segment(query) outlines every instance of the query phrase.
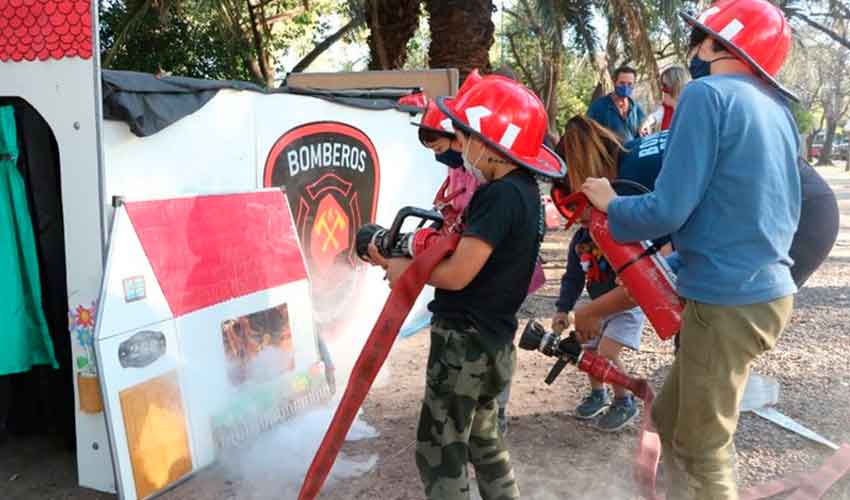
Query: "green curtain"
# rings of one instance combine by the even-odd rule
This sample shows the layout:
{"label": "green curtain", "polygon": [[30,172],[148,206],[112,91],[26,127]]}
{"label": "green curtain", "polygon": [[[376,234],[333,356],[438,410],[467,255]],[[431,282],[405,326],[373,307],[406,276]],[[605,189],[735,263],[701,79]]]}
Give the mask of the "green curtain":
{"label": "green curtain", "polygon": [[27,371],[34,365],[48,364],[58,368],[42,307],[41,292],[35,240],[29,212],[25,186],[17,166],[18,152],[14,108],[10,106],[1,106],[0,111],[0,326],[0,375]]}

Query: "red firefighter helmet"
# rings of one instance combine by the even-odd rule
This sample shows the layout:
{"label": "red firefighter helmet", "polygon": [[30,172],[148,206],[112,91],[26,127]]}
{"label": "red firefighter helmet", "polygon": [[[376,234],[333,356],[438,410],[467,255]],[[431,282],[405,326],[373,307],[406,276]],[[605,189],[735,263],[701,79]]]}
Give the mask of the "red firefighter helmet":
{"label": "red firefighter helmet", "polygon": [[456,99],[436,98],[439,109],[450,118],[455,126],[481,140],[487,145],[523,167],[550,178],[560,178],[566,174],[566,165],[558,156],[543,144],[548,122],[544,105],[536,95],[520,83],[504,77],[492,75],[486,77],[463,92],[459,92]]}
{"label": "red firefighter helmet", "polygon": [[420,128],[420,141],[424,143],[422,131],[430,131],[450,138],[454,138],[454,129],[450,119],[444,114],[440,110],[434,100],[429,100],[427,106],[422,114],[417,115],[410,120],[412,124]]}
{"label": "red firefighter helmet", "polygon": [[696,29],[701,30],[719,42],[733,54],[754,69],[756,73],[790,98],[797,100],[796,96],[777,81],[775,77],[785,61],[791,47],[791,31],[788,22],[780,9],[766,0],[719,0],[713,4],[697,18],[685,12],[680,14],[685,21]]}
{"label": "red firefighter helmet", "polygon": [[413,93],[402,97],[398,99],[398,104],[405,107],[409,108],[413,108],[419,110],[420,112],[424,111],[427,106],[429,101],[425,93],[421,92]]}
{"label": "red firefighter helmet", "polygon": [[[451,120],[439,109],[434,100],[428,100],[423,113],[415,116],[411,120],[412,124],[422,129],[427,130],[453,138],[454,136],[454,130]],[[457,92],[456,97],[462,94],[482,79],[480,74],[476,68],[468,75],[463,84]],[[420,141],[424,143],[420,133]],[[446,99],[453,99],[450,96]]]}

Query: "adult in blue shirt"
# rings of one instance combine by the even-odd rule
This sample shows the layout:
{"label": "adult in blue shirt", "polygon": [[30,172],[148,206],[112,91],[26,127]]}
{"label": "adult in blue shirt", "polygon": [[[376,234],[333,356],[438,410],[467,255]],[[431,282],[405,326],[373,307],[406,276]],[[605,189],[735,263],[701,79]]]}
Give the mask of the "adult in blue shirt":
{"label": "adult in blue shirt", "polygon": [[622,142],[628,142],[639,136],[640,127],[645,118],[645,114],[639,105],[631,98],[636,80],[637,73],[633,68],[626,66],[621,66],[614,71],[614,92],[598,98],[592,102],[587,112],[587,116],[616,134]]}
{"label": "adult in blue shirt", "polygon": [[671,234],[681,260],[676,288],[686,302],[680,334],[680,351],[651,412],[661,440],[670,484],[667,498],[738,499],[733,438],[739,416],[738,408],[753,361],[774,346],[790,317],[796,288],[790,270],[793,261],[788,253],[800,215],[801,191],[797,162],[799,149],[798,131],[784,96],[791,95],[774,79],[790,49],[790,28],[780,9],[765,0],[720,0],[698,18],[683,13],[683,18],[692,26],[690,71],[694,80],[681,95],[655,191],[646,195],[617,197],[607,179],[588,179],[582,187],[596,208],[608,212],[610,233],[619,241],[645,240]]}

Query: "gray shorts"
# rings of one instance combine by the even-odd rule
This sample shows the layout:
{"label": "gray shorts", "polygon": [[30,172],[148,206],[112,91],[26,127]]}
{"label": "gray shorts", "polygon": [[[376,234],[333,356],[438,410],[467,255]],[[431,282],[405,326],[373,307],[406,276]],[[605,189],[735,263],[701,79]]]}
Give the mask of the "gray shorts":
{"label": "gray shorts", "polygon": [[626,347],[639,351],[640,349],[641,338],[645,320],[645,315],[639,307],[635,307],[626,311],[614,314],[603,320],[602,336],[592,340],[583,346],[586,348],[595,349],[602,337],[608,338]]}

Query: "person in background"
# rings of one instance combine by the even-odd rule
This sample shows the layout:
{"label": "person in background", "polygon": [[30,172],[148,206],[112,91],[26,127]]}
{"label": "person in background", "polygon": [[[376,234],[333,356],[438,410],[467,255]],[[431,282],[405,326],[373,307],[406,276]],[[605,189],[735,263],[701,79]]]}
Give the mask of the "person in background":
{"label": "person in background", "polygon": [[505,77],[515,81],[520,81],[516,73],[511,66],[507,65],[502,65],[491,74]]}
{"label": "person in background", "polygon": [[686,69],[680,66],[670,66],[661,73],[660,80],[662,96],[662,106],[646,117],[641,127],[641,135],[646,135],[651,133],[652,129],[656,128],[660,131],[668,130],[671,123],[679,96],[686,84],[691,80]]}
{"label": "person in background", "polygon": [[621,143],[629,142],[640,135],[640,128],[645,118],[645,114],[639,105],[632,98],[633,91],[637,76],[636,70],[627,66],[621,66],[615,70],[613,77],[614,83],[614,92],[599,98],[592,102],[587,112],[587,116],[608,129],[618,136]]}

